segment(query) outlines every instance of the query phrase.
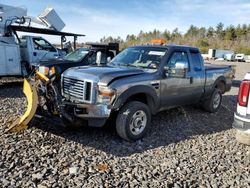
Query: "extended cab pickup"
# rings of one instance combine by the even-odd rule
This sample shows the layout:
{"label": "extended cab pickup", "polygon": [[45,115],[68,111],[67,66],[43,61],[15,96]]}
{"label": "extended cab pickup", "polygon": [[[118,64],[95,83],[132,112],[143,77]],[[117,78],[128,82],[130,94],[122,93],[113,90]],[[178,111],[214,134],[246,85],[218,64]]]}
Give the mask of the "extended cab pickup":
{"label": "extended cab pickup", "polygon": [[231,66],[204,66],[204,62],[198,49],[193,47],[172,45],[160,46],[153,46],[148,45],[129,47],[116,56],[108,65],[102,66],[77,67],[69,69],[63,73],[61,80],[61,84],[63,100],[61,116],[67,121],[73,124],[80,120],[86,120],[89,126],[103,126],[109,118],[116,117],[116,128],[118,135],[127,140],[133,141],[141,138],[150,126],[151,120],[151,115],[163,110],[183,105],[199,103],[203,105],[204,109],[210,112],[216,112],[220,107],[223,93],[230,90],[234,74]]}

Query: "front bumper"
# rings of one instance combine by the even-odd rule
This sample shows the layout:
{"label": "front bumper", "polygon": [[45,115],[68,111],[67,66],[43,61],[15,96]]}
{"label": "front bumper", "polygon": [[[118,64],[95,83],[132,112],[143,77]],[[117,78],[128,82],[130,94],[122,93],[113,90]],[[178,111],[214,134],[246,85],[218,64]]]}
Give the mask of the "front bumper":
{"label": "front bumper", "polygon": [[77,119],[81,119],[88,122],[88,126],[95,127],[100,127],[104,126],[106,122],[110,116],[111,112],[111,109],[107,106],[109,105],[99,104],[94,105],[90,104],[73,104],[69,102],[63,102],[61,107],[61,116],[65,118],[69,121],[74,124]]}
{"label": "front bumper", "polygon": [[240,114],[235,113],[234,118],[233,127],[239,130],[244,131],[250,131],[250,119],[243,116],[238,115]]}
{"label": "front bumper", "polygon": [[74,116],[83,119],[108,119],[110,115],[111,111],[111,110],[108,105],[102,104],[77,104],[67,103],[67,102],[63,104],[65,107],[70,106],[73,111]]}

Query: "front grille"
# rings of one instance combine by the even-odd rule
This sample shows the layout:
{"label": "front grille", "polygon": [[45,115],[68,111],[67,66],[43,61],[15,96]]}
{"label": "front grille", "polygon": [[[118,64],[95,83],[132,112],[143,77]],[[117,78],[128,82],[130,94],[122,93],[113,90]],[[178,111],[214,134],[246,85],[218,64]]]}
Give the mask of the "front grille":
{"label": "front grille", "polygon": [[65,97],[72,101],[77,102],[83,102],[92,103],[92,92],[93,86],[92,82],[79,80],[71,78],[63,77],[63,93]]}

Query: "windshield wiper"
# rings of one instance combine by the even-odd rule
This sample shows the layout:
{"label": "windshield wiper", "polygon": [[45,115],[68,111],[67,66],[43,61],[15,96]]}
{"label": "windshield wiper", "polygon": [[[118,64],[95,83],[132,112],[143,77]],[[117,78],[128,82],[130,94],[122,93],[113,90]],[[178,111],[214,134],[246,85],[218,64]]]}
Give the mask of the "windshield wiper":
{"label": "windshield wiper", "polygon": [[124,64],[124,66],[129,67],[138,67],[132,64]]}
{"label": "windshield wiper", "polygon": [[111,65],[118,66],[131,67],[140,68],[144,68],[142,69],[147,68],[147,67],[137,65],[137,66],[132,64],[120,63],[110,63]]}
{"label": "windshield wiper", "polygon": [[138,67],[136,66],[131,64],[121,63],[113,63],[112,65],[122,66],[127,67]]}

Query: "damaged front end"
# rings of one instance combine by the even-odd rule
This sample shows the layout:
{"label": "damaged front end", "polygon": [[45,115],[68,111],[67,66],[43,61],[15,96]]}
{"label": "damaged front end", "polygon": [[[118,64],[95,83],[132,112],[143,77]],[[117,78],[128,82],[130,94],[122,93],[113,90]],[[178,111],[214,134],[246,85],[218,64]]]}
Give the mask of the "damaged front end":
{"label": "damaged front end", "polygon": [[61,109],[60,113],[61,113],[62,118],[67,119],[72,125],[72,126],[76,124],[80,121],[87,122],[88,126],[95,127],[99,127],[103,126],[111,114],[111,105],[116,95],[116,91],[106,86],[101,86],[103,85],[98,84],[98,80],[96,77],[92,77],[77,79],[71,76],[62,76],[62,84],[61,82],[62,90],[62,94],[64,98],[62,102]]}

